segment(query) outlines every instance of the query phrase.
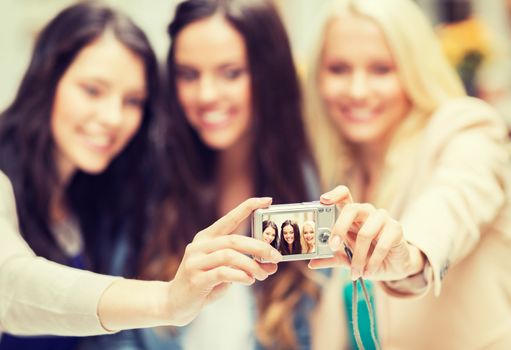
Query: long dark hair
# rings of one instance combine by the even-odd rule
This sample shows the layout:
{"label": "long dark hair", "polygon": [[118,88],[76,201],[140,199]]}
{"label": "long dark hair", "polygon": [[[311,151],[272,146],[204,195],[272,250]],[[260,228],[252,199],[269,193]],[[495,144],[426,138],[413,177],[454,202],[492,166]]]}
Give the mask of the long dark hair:
{"label": "long dark hair", "polygon": [[[173,114],[171,114],[173,132],[177,137],[168,138],[180,143],[171,146],[179,147],[182,152],[176,152],[176,169],[186,181],[189,190],[201,193],[214,193],[216,189],[215,179],[210,174],[215,174],[217,152],[204,145],[196,132],[189,124],[177,99],[175,61],[175,40],[183,28],[193,22],[220,13],[243,36],[246,45],[251,81],[252,101],[254,121],[252,133],[254,141],[265,139],[265,143],[252,143],[253,167],[258,173],[254,176],[256,195],[272,195],[275,203],[286,201],[303,199],[306,195],[306,185],[303,176],[289,176],[289,174],[302,174],[304,163],[312,164],[312,160],[306,140],[302,121],[301,94],[298,80],[285,30],[275,9],[265,0],[192,0],[183,2],[178,6],[174,20],[169,26],[168,31],[172,41],[169,51],[167,65],[169,81],[169,93],[168,98]],[[286,170],[279,168],[276,164],[286,164]],[[189,142],[191,147],[183,147],[181,142]],[[214,194],[211,199],[217,198]]]}
{"label": "long dark hair", "polygon": [[273,248],[277,249],[278,235],[278,229],[276,225],[273,221],[269,220],[264,220],[262,223],[262,232],[264,232],[265,231],[267,227],[271,227],[275,231],[275,235],[274,240],[270,243]]}
{"label": "long dark hair", "polygon": [[[300,239],[300,230],[297,223],[291,220],[287,220],[282,223],[281,227],[279,247],[280,251],[283,255],[296,254],[302,254],[302,249]],[[284,238],[284,227],[291,226],[293,229],[294,239],[291,250],[289,248],[289,244]]]}
{"label": "long dark hair", "polygon": [[99,271],[105,270],[108,263],[100,258],[108,256],[113,233],[119,230],[125,218],[129,217],[131,221],[124,229],[130,238],[134,240],[144,225],[145,168],[150,126],[154,110],[153,100],[158,90],[157,61],[145,34],[126,16],[98,2],[82,2],[65,9],[46,25],[37,38],[30,63],[13,102],[0,116],[0,169],[5,172],[13,183],[22,233],[36,253],[54,261],[65,263],[65,256],[57,246],[50,230],[51,224],[49,208],[49,200],[55,193],[59,180],[54,156],[56,148],[50,128],[50,120],[57,84],[80,50],[107,31],[111,31],[120,42],[141,58],[145,66],[148,98],[144,108],[144,117],[139,130],[123,152],[114,160],[101,175],[90,175],[80,172],[75,175],[65,190],[66,199],[70,209],[77,218],[84,236],[85,250],[90,259],[92,269]]}
{"label": "long dark hair", "polygon": [[[191,0],[182,2],[177,8],[174,19],[168,28],[171,42],[167,63],[168,84],[166,98],[169,112],[165,158],[165,168],[161,172],[165,177],[167,198],[162,199],[158,238],[154,240],[144,256],[153,263],[147,264],[145,277],[170,278],[175,273],[186,246],[198,231],[209,225],[219,217],[218,204],[219,195],[216,180],[218,153],[205,145],[187,121],[185,114],[178,101],[176,83],[175,42],[182,29],[196,21],[219,14],[243,36],[246,45],[251,79],[252,103],[253,109],[252,140],[265,139],[264,143],[251,145],[251,169],[255,169],[253,187],[255,196],[272,196],[274,203],[298,202],[310,198],[304,169],[316,171],[306,139],[302,119],[301,92],[286,32],[278,14],[269,0]],[[311,282],[304,276],[306,268],[305,263],[282,264],[277,277],[272,276],[261,285],[263,290],[259,297],[260,315],[258,323],[263,325],[258,333],[268,337],[263,342],[276,340],[292,347],[294,336],[292,329],[292,317],[283,314],[276,327],[270,327],[265,318],[270,315],[269,309],[294,293],[301,296],[306,290],[314,293],[318,290],[305,286]],[[299,297],[286,299],[298,302]],[[293,308],[296,303],[290,303],[289,308]]]}

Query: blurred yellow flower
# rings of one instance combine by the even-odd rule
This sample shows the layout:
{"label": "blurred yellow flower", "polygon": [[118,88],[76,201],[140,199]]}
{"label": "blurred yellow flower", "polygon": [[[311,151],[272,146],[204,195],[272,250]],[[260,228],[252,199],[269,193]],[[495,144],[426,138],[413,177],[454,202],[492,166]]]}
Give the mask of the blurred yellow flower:
{"label": "blurred yellow flower", "polygon": [[438,33],[442,47],[447,57],[460,76],[469,95],[476,96],[480,95],[480,90],[477,80],[478,71],[483,64],[489,60],[492,45],[490,41],[490,35],[482,22],[473,16],[467,19],[443,25],[438,29]]}
{"label": "blurred yellow flower", "polygon": [[491,52],[490,45],[489,35],[483,23],[473,16],[465,20],[453,23],[443,25],[438,29],[438,33],[443,49],[452,65],[457,66],[464,60],[467,54],[477,52],[483,59],[487,59]]}

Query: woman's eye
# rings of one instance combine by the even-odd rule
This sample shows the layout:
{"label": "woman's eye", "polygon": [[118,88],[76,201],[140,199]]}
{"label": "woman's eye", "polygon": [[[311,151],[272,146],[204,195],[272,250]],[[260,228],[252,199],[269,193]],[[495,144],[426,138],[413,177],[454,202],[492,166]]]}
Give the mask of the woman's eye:
{"label": "woman's eye", "polygon": [[388,73],[392,71],[393,69],[393,67],[389,65],[379,64],[381,65],[375,65],[371,68],[372,72],[379,75],[383,75]]}
{"label": "woman's eye", "polygon": [[128,98],[124,100],[125,105],[132,107],[141,108],[143,107],[145,103],[145,99],[141,98]]}
{"label": "woman's eye", "polygon": [[231,80],[233,80],[239,77],[244,71],[244,69],[240,68],[238,69],[230,69],[223,72],[223,76],[228,79]]}
{"label": "woman's eye", "polygon": [[198,78],[199,77],[199,73],[195,71],[187,69],[177,69],[176,71],[176,75],[177,79],[185,81],[192,81]]}
{"label": "woman's eye", "polygon": [[83,85],[82,86],[83,91],[84,90],[86,94],[92,97],[96,97],[100,95],[100,89],[94,86],[85,84]]}
{"label": "woman's eye", "polygon": [[349,72],[350,69],[348,65],[338,63],[340,64],[331,64],[327,66],[327,69],[330,73],[335,74],[343,74]]}

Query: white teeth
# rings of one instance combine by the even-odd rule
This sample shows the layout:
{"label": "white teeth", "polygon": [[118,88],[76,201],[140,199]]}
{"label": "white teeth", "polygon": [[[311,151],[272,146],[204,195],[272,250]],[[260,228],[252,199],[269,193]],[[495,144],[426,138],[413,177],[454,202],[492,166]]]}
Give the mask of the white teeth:
{"label": "white teeth", "polygon": [[112,143],[112,138],[108,136],[104,136],[98,135],[92,136],[88,135],[86,137],[89,143],[99,147],[109,147]]}
{"label": "white teeth", "polygon": [[348,113],[349,114],[351,118],[359,120],[367,120],[372,118],[373,117],[373,113],[371,111],[363,110],[349,110]]}
{"label": "white teeth", "polygon": [[210,124],[220,123],[226,120],[227,120],[228,116],[224,113],[218,112],[211,112],[207,113],[203,113],[201,117],[206,123],[212,123]]}

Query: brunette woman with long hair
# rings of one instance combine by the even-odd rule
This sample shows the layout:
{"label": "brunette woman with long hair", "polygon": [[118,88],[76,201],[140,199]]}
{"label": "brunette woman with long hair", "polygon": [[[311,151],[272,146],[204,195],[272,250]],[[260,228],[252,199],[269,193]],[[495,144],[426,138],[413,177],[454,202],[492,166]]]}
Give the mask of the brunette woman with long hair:
{"label": "brunette woman with long hair", "polygon": [[278,247],[278,228],[274,222],[270,220],[264,220],[262,223],[262,232],[263,240],[270,244],[273,247],[277,249]]}
{"label": "brunette woman with long hair", "polygon": [[282,255],[298,254],[302,254],[302,247],[300,239],[300,230],[298,225],[295,221],[291,220],[285,220],[281,226],[280,236],[279,249]]}
{"label": "brunette woman with long hair", "polygon": [[[9,178],[13,185],[22,235],[35,253],[50,260],[75,267],[103,272],[108,269],[111,250],[121,234],[132,244],[137,244],[144,224],[145,173],[149,129],[153,113],[153,100],[157,91],[157,66],[154,54],[145,35],[129,18],[107,7],[93,3],[82,3],[64,10],[50,22],[38,36],[31,61],[14,100],[0,117],[0,168]],[[129,79],[119,80],[109,63],[132,70]],[[19,339],[17,345],[42,344],[42,339]],[[9,348],[10,337],[2,337],[0,348]],[[116,99],[119,105],[108,103]],[[115,57],[106,55],[115,51]]]}
{"label": "brunette woman with long hair", "polygon": [[[108,273],[119,256],[119,244],[128,244],[124,267],[118,272],[126,276],[135,276],[137,255],[146,225],[146,198],[153,173],[149,154],[154,152],[150,138],[151,125],[156,115],[154,110],[158,76],[155,56],[145,35],[129,18],[109,7],[96,2],[83,2],[64,9],[42,31],[37,39],[31,62],[14,101],[0,117],[0,174],[5,173],[10,180],[4,193],[10,193],[8,186],[13,183],[21,234],[31,248],[24,246],[23,254],[30,258],[33,253],[70,267]],[[6,326],[22,334],[40,334],[42,329],[53,329],[52,334],[98,334],[98,328],[109,326],[113,330],[164,325],[182,325],[191,321],[222,284],[234,282],[252,284],[257,279],[263,279],[276,270],[275,264],[260,265],[252,261],[210,261],[231,243],[243,247],[243,252],[250,255],[262,253],[272,260],[272,254],[278,261],[279,253],[263,242],[253,239],[225,238],[252,210],[269,205],[270,199],[250,199],[210,227],[201,231],[189,245],[190,249],[171,282],[146,282],[108,278],[93,278],[94,274],[64,268],[55,264],[38,263],[13,257],[1,263],[1,280],[12,283],[11,289],[1,294],[8,300],[0,305]],[[44,348],[71,349],[76,346],[76,338],[19,338],[4,334],[1,339],[0,349]],[[38,306],[35,315],[61,325],[64,317],[73,325],[63,329],[45,328],[36,322],[21,327],[15,323],[27,313],[34,312],[34,302]],[[27,277],[37,276],[38,281],[53,281],[56,290],[49,292],[44,283],[34,283],[33,292],[19,289],[28,285]],[[9,227],[3,242],[7,249],[25,244],[15,241],[17,227]],[[22,269],[16,277],[9,273],[16,262],[43,274]],[[198,258],[209,265],[207,270],[193,263]],[[96,281],[94,286],[84,285],[78,290],[80,281]],[[83,299],[83,308],[77,307],[75,293]],[[17,221],[10,209],[8,213],[11,221]],[[141,294],[149,298],[141,303]],[[95,307],[92,315],[85,310]]]}
{"label": "brunette woman with long hair", "polygon": [[[256,195],[272,196],[274,203],[291,203],[317,198],[315,167],[306,139],[302,119],[300,89],[286,32],[276,10],[269,1],[218,0],[192,0],[180,3],[169,27],[171,42],[167,64],[169,83],[166,99],[169,103],[168,132],[163,174],[168,177],[166,193],[173,194],[163,199],[157,227],[161,233],[145,253],[148,260],[145,277],[171,278],[194,232],[222,215],[244,198]],[[227,348],[254,346],[254,322],[256,341],[268,348],[309,348],[311,344],[309,315],[317,301],[320,290],[305,262],[281,263],[278,273],[249,292],[229,290],[229,298],[244,301],[235,305],[241,317],[215,319],[220,314],[226,315],[232,313],[212,311],[188,329],[180,343]],[[240,331],[234,336],[225,322],[233,322]],[[238,234],[249,234],[247,224]],[[256,311],[249,308],[255,295]]]}

